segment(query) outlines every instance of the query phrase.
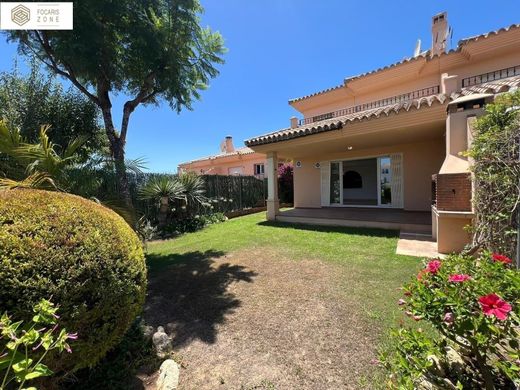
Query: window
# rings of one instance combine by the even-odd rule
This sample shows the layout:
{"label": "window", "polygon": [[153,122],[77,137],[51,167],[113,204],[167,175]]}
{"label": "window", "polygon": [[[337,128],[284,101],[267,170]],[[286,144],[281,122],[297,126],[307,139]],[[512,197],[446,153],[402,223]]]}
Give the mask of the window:
{"label": "window", "polygon": [[356,171],[351,170],[346,172],[345,172],[343,176],[343,188],[348,189],[357,188],[361,188],[363,187],[362,178],[360,174]]}
{"label": "window", "polygon": [[265,165],[263,164],[254,164],[254,174],[257,175],[263,175],[265,172]]}

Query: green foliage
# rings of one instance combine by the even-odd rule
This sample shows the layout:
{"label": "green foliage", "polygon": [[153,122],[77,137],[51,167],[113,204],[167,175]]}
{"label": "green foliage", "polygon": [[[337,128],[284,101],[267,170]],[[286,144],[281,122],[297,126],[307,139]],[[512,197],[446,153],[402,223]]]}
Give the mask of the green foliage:
{"label": "green foliage", "polygon": [[[172,108],[179,112],[183,108],[191,109],[193,100],[199,99],[201,90],[206,88],[210,79],[219,75],[216,65],[221,63],[224,51],[223,40],[220,34],[200,26],[200,15],[203,10],[198,0],[150,0],[145,2],[133,0],[123,0],[112,2],[101,2],[97,0],[84,0],[74,10],[74,31],[31,30],[7,32],[8,40],[17,42],[20,52],[40,60],[53,72],[68,79],[75,87],[101,109],[111,154],[115,161],[119,198],[129,208],[133,208],[125,162],[125,152],[130,116],[139,105],[158,104],[162,100],[167,101]],[[120,129],[116,129],[113,119],[111,96],[118,93],[131,96],[122,106],[122,117]]]}
{"label": "green foliage", "polygon": [[510,94],[505,94],[496,98],[495,102],[486,106],[486,114],[478,119],[476,123],[474,138],[471,149],[468,154],[475,160],[472,169],[475,181],[474,207],[476,214],[474,229],[474,244],[512,256],[516,253],[516,240],[517,214],[520,202],[520,171],[519,154],[520,132],[520,91]]}
{"label": "green foliage", "polygon": [[[26,382],[53,375],[52,371],[43,363],[49,351],[55,350],[61,354],[65,349],[68,353],[72,352],[67,340],[73,340],[77,339],[77,334],[68,334],[65,329],[58,329],[58,322],[57,309],[50,301],[42,300],[33,306],[33,317],[25,323],[21,321],[14,322],[7,312],[0,317],[0,381],[0,390],[11,388],[15,388],[15,381],[17,389],[23,389]],[[34,387],[30,387],[29,389],[37,389]]]}
{"label": "green foliage", "polygon": [[0,311],[7,311],[18,318],[27,320],[31,314],[33,305],[44,297],[51,297],[61,310],[63,325],[78,332],[79,337],[74,354],[63,359],[55,355],[49,365],[53,370],[70,372],[79,368],[93,365],[117,344],[141,309],[146,289],[146,270],[142,246],[139,239],[123,219],[107,208],[79,197],[56,192],[22,189],[0,191]]}
{"label": "green foliage", "polygon": [[197,231],[209,225],[226,221],[228,219],[223,213],[217,212],[213,213],[204,215],[196,215],[192,217],[187,216],[183,218],[174,219],[167,225],[162,229],[162,233],[164,237],[169,237],[174,236],[185,233]]}
{"label": "green foliage", "polygon": [[204,207],[208,206],[208,199],[205,194],[206,192],[205,187],[205,183],[202,177],[194,173],[181,173],[177,178],[184,190],[184,195],[187,207],[195,207],[200,205]]}
{"label": "green foliage", "polygon": [[36,63],[32,61],[30,71],[27,75],[22,75],[16,67],[12,71],[0,73],[0,116],[10,125],[10,130],[19,129],[22,137],[29,143],[38,142],[40,137],[39,130],[42,125],[50,126],[48,133],[49,141],[56,145],[57,153],[62,153],[70,143],[79,137],[86,137],[86,142],[78,152],[81,161],[85,161],[89,156],[102,150],[107,143],[103,128],[99,125],[99,112],[97,106],[83,95],[71,89],[65,91],[62,85],[55,76],[42,73]]}
{"label": "green foliage", "polygon": [[[67,186],[67,170],[78,161],[78,152],[86,141],[85,136],[80,136],[69,143],[61,153],[57,152],[57,145],[51,142],[48,136],[49,126],[41,126],[37,143],[28,143],[23,137],[19,129],[9,129],[7,125],[4,121],[0,121],[0,156],[7,156],[21,168],[23,169],[22,180],[16,184],[16,173],[14,173],[12,167],[7,173],[10,177],[7,179],[0,179],[0,187],[21,187],[25,186],[34,187],[44,187],[58,189],[65,189]],[[44,178],[47,180],[36,180],[34,179]]]}
{"label": "green foliage", "polygon": [[7,31],[10,40],[18,43],[21,51],[31,57],[35,55],[56,72],[61,71],[67,75],[76,77],[87,85],[103,87],[106,82],[110,91],[121,92],[131,95],[152,94],[144,103],[155,103],[162,97],[177,111],[184,106],[190,108],[193,97],[199,98],[198,90],[205,88],[210,79],[219,73],[213,64],[222,63],[223,41],[220,34],[201,27],[199,15],[203,10],[197,0],[152,0],[145,3],[133,0],[123,0],[111,3],[88,0],[74,9],[74,31]]}
{"label": "green foliage", "polygon": [[139,370],[152,373],[157,369],[160,362],[156,356],[151,340],[147,339],[143,336],[142,325],[140,321],[135,321],[126,333],[120,343],[105,356],[98,364],[91,368],[81,370],[76,372],[73,380],[68,383],[62,383],[60,387],[64,390],[76,390],[109,389],[113,390],[122,389],[130,389],[134,388],[135,373]]}
{"label": "green foliage", "polygon": [[159,203],[163,197],[171,201],[178,199],[184,199],[184,187],[182,182],[175,177],[163,176],[153,176],[139,191],[140,197],[145,200],[151,200]]}
{"label": "green foliage", "polygon": [[[393,350],[386,351],[382,357],[383,362],[393,374],[390,383],[391,387],[407,388],[416,387],[425,380],[440,388],[488,389],[499,388],[512,388],[520,384],[519,348],[520,328],[520,272],[510,266],[511,259],[496,254],[484,253],[477,258],[465,255],[453,255],[441,261],[437,260],[430,261],[417,277],[404,287],[405,298],[399,301],[408,316],[417,321],[426,321],[436,332],[427,334],[415,329],[400,329],[393,334],[394,344]],[[491,297],[495,303],[489,304]]]}
{"label": "green foliage", "polygon": [[294,199],[294,194],[293,173],[294,169],[292,164],[282,164],[278,169],[278,176],[279,196],[281,203],[293,203]]}

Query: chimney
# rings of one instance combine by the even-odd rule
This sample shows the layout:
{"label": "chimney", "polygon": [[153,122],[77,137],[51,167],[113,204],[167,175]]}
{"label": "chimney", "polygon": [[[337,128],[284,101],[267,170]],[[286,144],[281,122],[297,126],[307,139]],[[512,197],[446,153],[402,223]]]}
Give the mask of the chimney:
{"label": "chimney", "polygon": [[294,116],[290,118],[290,128],[293,129],[297,128],[298,126],[298,118]]}
{"label": "chimney", "polygon": [[226,153],[231,153],[235,151],[235,149],[233,143],[232,136],[228,135],[227,137],[226,135],[223,145],[223,149],[222,151]]}
{"label": "chimney", "polygon": [[450,33],[450,29],[448,25],[447,12],[443,12],[433,16],[432,21],[432,37],[431,56],[439,55],[446,52],[448,37]]}

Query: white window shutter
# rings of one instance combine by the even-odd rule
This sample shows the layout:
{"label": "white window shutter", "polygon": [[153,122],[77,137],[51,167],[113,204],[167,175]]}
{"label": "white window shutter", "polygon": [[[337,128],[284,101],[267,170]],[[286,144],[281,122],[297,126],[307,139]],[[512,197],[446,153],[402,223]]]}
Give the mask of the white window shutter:
{"label": "white window shutter", "polygon": [[391,188],[392,206],[398,208],[403,208],[404,206],[403,195],[404,191],[403,168],[403,158],[401,153],[390,154],[391,162]]}
{"label": "white window shutter", "polygon": [[330,161],[326,161],[324,162],[320,162],[321,184],[321,206],[330,206]]}

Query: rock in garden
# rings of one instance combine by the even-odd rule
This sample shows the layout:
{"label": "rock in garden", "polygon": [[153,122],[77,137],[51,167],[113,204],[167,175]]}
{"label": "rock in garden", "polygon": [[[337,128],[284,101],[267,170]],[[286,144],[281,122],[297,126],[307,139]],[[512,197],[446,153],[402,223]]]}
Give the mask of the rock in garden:
{"label": "rock in garden", "polygon": [[157,356],[161,357],[165,357],[172,349],[171,340],[165,332],[163,327],[158,327],[157,331],[153,335],[152,340],[155,347]]}
{"label": "rock in garden", "polygon": [[465,370],[465,365],[464,361],[458,352],[454,349],[450,347],[446,347],[445,352],[445,357],[451,371],[454,371],[458,373],[463,373]]}
{"label": "rock in garden", "polygon": [[172,390],[177,389],[178,384],[179,380],[179,368],[176,362],[171,359],[166,359],[161,365],[159,370],[159,374],[156,383],[156,390]]}

